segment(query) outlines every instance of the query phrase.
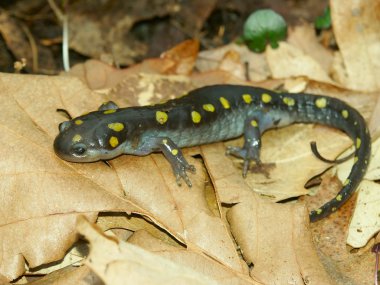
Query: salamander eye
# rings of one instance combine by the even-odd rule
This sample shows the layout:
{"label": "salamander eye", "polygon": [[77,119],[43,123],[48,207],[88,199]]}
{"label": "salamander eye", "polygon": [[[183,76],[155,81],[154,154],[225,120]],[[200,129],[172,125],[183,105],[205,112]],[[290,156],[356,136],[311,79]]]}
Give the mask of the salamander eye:
{"label": "salamander eye", "polygon": [[84,154],[87,150],[87,148],[84,144],[78,143],[80,144],[75,144],[72,148],[73,155],[74,154],[80,156]]}

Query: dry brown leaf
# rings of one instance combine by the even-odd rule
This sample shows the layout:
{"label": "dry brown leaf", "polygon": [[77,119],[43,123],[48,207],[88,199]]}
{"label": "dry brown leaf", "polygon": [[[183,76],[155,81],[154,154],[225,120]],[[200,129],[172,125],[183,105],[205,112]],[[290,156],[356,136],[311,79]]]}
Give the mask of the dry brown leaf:
{"label": "dry brown leaf", "polygon": [[247,84],[247,82],[234,76],[230,73],[225,71],[217,70],[213,71],[211,71],[203,73],[196,73],[191,76],[191,80],[196,87],[202,87],[207,85],[224,84],[231,84],[242,85]]}
{"label": "dry brown leaf", "polygon": [[[2,274],[13,280],[24,271],[24,257],[32,267],[61,258],[76,237],[73,227],[78,213],[87,213],[93,220],[99,211],[122,211],[142,214],[192,248],[203,251],[225,265],[239,272],[243,270],[233,241],[223,221],[210,211],[203,195],[205,175],[199,162],[189,159],[198,168],[198,174],[191,177],[194,185],[191,190],[176,185],[169,165],[161,154],[144,157],[125,156],[111,161],[112,169],[102,163],[80,164],[68,163],[57,158],[53,152],[52,142],[57,132],[58,123],[64,120],[63,116],[56,112],[56,108],[65,108],[74,116],[92,110],[106,98],[90,92],[78,79],[62,77],[16,76],[3,74],[1,78],[3,115],[3,134],[2,138],[4,158],[0,164],[0,170],[3,176],[2,188],[4,207],[1,230],[2,243],[8,245],[3,251],[0,269]],[[21,232],[20,240],[14,239],[15,231]],[[30,237],[29,242],[22,239],[26,235]],[[18,151],[14,151],[16,142]],[[149,172],[149,181],[145,176]]]}
{"label": "dry brown leaf", "polygon": [[140,73],[145,74],[155,74],[160,75],[164,74],[183,75],[188,75],[193,70],[198,53],[199,45],[198,41],[194,40],[189,40],[180,43],[168,51],[163,54],[161,58],[157,58],[149,59],[126,69],[118,69],[103,62],[96,60],[89,60],[82,64],[77,64],[66,74],[74,76],[79,78],[86,83],[89,88],[93,90],[106,89],[113,89],[113,93],[126,91],[123,88],[124,85],[129,83],[130,78],[137,77]]}
{"label": "dry brown leaf", "polygon": [[161,56],[161,58],[168,59],[172,60],[175,64],[171,69],[166,72],[172,74],[184,75],[188,75],[192,73],[198,55],[199,49],[199,41],[195,40],[187,40],[177,45],[171,49],[165,52]]}
{"label": "dry brown leaf", "polygon": [[117,87],[117,85],[123,82],[124,79],[130,75],[134,75],[140,72],[146,73],[159,74],[164,73],[175,66],[175,62],[169,59],[149,59],[151,60],[146,60],[140,64],[135,65],[127,69],[118,69],[100,61],[96,60],[89,60],[82,64],[75,65],[67,74],[77,77],[83,81],[91,90],[104,89],[109,89]]}
{"label": "dry brown leaf", "polygon": [[59,285],[69,285],[73,284],[78,285],[102,284],[101,279],[92,271],[91,271],[89,267],[84,265],[79,267],[68,266],[45,276],[40,279],[27,283],[33,285],[52,285],[50,284]]}
{"label": "dry brown leaf", "polygon": [[313,224],[312,225],[314,239],[321,260],[329,274],[338,284],[349,284],[372,285],[374,272],[374,257],[371,248],[374,242],[372,241],[359,251],[348,247],[346,243],[348,230],[352,213],[352,209],[355,207],[356,199],[356,194],[352,198],[335,213],[327,218]]}
{"label": "dry brown leaf", "polygon": [[351,221],[349,234],[347,238],[347,243],[353,247],[357,248],[364,247],[373,236],[380,231],[380,188],[379,184],[371,181],[363,180],[360,185],[359,190],[358,199],[354,214]]}
{"label": "dry brown leaf", "polygon": [[[270,75],[267,63],[264,55],[251,52],[246,46],[240,46],[236,44],[231,44],[212,50],[206,50],[199,53],[196,64],[197,69],[203,73],[208,71],[221,69],[235,75],[235,76],[241,80],[246,80],[246,68],[244,63],[248,63],[248,70],[250,81],[262,81],[268,78]],[[235,64],[228,64],[227,66],[226,58],[229,58],[228,54],[234,54],[239,57],[239,62],[235,62]]]}
{"label": "dry brown leaf", "polygon": [[380,137],[380,99],[379,101],[380,96],[377,96],[376,100],[376,104],[373,104],[375,107],[372,113],[372,115],[368,125],[371,135],[373,138],[377,138]]}
{"label": "dry brown leaf", "polygon": [[287,42],[303,51],[306,54],[310,56],[317,62],[318,62],[325,72],[329,73],[333,60],[333,53],[329,50],[324,47],[319,41],[316,35],[315,30],[314,24],[304,23],[301,25],[290,28],[288,33]]}
{"label": "dry brown leaf", "polygon": [[133,284],[218,284],[217,281],[206,275],[196,271],[188,267],[173,262],[168,259],[159,256],[128,243],[123,242],[111,237],[104,236],[98,229],[93,227],[83,216],[78,222],[78,230],[91,244],[90,254],[86,262],[89,267],[96,272],[99,277],[107,284],[113,285],[130,283]]}
{"label": "dry brown leaf", "polygon": [[219,70],[224,70],[241,79],[244,80],[246,76],[246,67],[241,60],[239,53],[233,50],[229,50],[231,51],[226,52],[218,67]]}
{"label": "dry brown leaf", "polygon": [[[270,284],[285,281],[303,282],[303,278],[310,280],[315,280],[316,284],[329,284],[328,278],[314,253],[309,253],[315,251],[309,237],[306,233],[298,234],[308,221],[308,214],[303,206],[274,204],[259,198],[248,186],[229,158],[219,155],[224,149],[223,144],[214,144],[209,146],[201,146],[202,152],[206,165],[217,191],[219,203],[235,204],[227,214],[233,235],[241,249],[246,262],[255,264],[251,273],[254,278]],[[295,241],[292,246],[283,244],[294,239],[293,235],[308,240],[304,248],[297,247]],[[303,262],[299,261],[306,256],[314,257]],[[322,279],[322,283],[317,282]],[[302,223],[300,219],[304,219]],[[283,248],[282,252],[279,248]]]}
{"label": "dry brown leaf", "polygon": [[[94,221],[98,211],[111,210],[119,210],[141,212],[145,212],[122,198],[122,191],[113,171],[101,165],[89,164],[83,167],[66,163],[56,157],[52,148],[52,142],[57,130],[57,125],[62,119],[61,115],[54,110],[58,107],[65,107],[64,100],[72,101],[75,96],[79,99],[90,94],[77,79],[31,76],[22,76],[2,74],[0,80],[2,92],[0,98],[3,109],[1,113],[2,143],[2,159],[0,165],[3,210],[1,214],[0,238],[2,244],[8,245],[2,248],[0,267],[1,274],[12,280],[18,277],[25,269],[25,259],[30,267],[35,267],[61,258],[77,237],[74,226],[78,214],[85,214]],[[72,108],[74,113],[80,104]]]}
{"label": "dry brown leaf", "polygon": [[[162,222],[165,221],[164,228],[175,236],[178,237],[187,244],[189,248],[197,247],[224,264],[238,271],[242,270],[233,242],[230,238],[228,230],[222,222],[219,217],[215,217],[209,209],[204,197],[203,190],[204,186],[205,174],[199,172],[202,168],[199,162],[190,158],[189,163],[194,164],[198,171],[196,176],[192,175],[191,178],[194,186],[190,189],[177,186],[170,167],[164,157],[160,154],[155,154],[148,157],[122,157],[111,162],[114,167],[125,190],[125,194],[127,199],[140,205],[151,213],[150,218],[157,224],[163,226]],[[142,173],[149,173],[149,181]]]}
{"label": "dry brown leaf", "polygon": [[[198,252],[187,249],[170,246],[162,241],[154,238],[145,231],[137,231],[128,241],[143,248],[183,266],[185,266],[212,278],[213,279],[218,281],[218,284],[258,284],[258,282],[251,279],[248,275],[248,268],[242,273],[237,272],[229,268],[222,265],[209,257]],[[245,268],[247,264],[243,264]]]}
{"label": "dry brown leaf", "polygon": [[[372,163],[369,166],[366,176],[358,188],[358,195],[354,195],[346,204],[335,213],[328,217],[312,225],[315,241],[321,253],[322,259],[331,276],[342,284],[373,284],[373,265],[374,261],[371,249],[374,234],[379,231],[379,199],[378,195],[379,189],[378,185],[367,179],[376,179],[379,175],[378,165],[379,143],[379,139],[373,143]],[[353,164],[352,159],[335,167],[332,172],[337,173],[337,177],[331,178],[325,175],[319,191],[323,196],[330,190],[330,197],[336,193],[341,187],[342,183],[346,178]],[[350,148],[339,157],[344,157],[351,153],[354,149]],[[359,250],[350,250],[345,243],[355,247],[363,247]]]}
{"label": "dry brown leaf", "polygon": [[[376,233],[380,231],[380,217],[379,206],[380,202],[379,189],[379,185],[373,181],[380,180],[380,138],[372,142],[372,153],[367,172],[364,179],[358,188],[359,196],[358,194],[358,199],[354,214],[351,221],[347,239],[347,243],[353,247],[364,247],[373,236]],[[353,164],[353,159],[334,167],[341,182],[345,180]],[[347,155],[354,150],[351,148],[341,155]]]}
{"label": "dry brown leaf", "polygon": [[366,91],[374,91],[380,89],[380,83],[378,79],[380,75],[380,26],[378,25],[380,9],[380,3],[376,0],[362,1],[351,0],[343,2],[335,1],[330,1],[332,23],[336,40],[339,47],[345,69],[336,77],[342,79],[341,84],[351,89]]}
{"label": "dry brown leaf", "polygon": [[275,78],[284,78],[301,76],[305,76],[311,79],[324,83],[335,84],[329,76],[328,74],[315,59],[298,48],[286,42],[280,42],[279,47],[275,49],[267,46],[266,53],[266,57],[272,77]]}
{"label": "dry brown leaf", "polygon": [[[256,192],[262,195],[270,197],[275,201],[280,201],[288,198],[301,196],[310,193],[304,187],[305,183],[312,177],[324,171],[329,165],[317,159],[311,151],[309,142],[316,141],[319,149],[326,157],[334,158],[350,145],[351,141],[345,135],[330,128],[320,126],[306,125],[295,125],[282,129],[269,131],[262,137],[262,144],[261,159],[264,164],[268,164],[268,176],[253,168],[245,180],[246,184]],[[241,160],[235,159],[235,169],[239,174],[241,171]],[[228,145],[240,146],[244,142],[240,139],[228,143]]]}
{"label": "dry brown leaf", "polygon": [[116,103],[121,107],[132,106],[142,106],[155,104],[169,100],[177,97],[181,94],[185,94],[192,89],[194,89],[193,85],[189,78],[190,77],[179,75],[163,75],[144,73],[131,74],[124,77],[122,81],[109,92],[108,98]]}

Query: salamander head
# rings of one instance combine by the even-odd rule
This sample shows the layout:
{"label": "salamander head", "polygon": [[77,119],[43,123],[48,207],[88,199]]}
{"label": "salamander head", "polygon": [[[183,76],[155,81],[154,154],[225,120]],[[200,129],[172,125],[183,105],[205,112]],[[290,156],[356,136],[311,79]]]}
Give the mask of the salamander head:
{"label": "salamander head", "polygon": [[90,162],[110,159],[120,155],[124,152],[124,147],[127,136],[127,129],[126,125],[114,119],[117,117],[111,115],[107,117],[99,116],[98,112],[93,112],[93,113],[75,118],[69,121],[62,122],[59,126],[59,133],[54,142],[54,148],[55,152],[61,159],[72,162]]}

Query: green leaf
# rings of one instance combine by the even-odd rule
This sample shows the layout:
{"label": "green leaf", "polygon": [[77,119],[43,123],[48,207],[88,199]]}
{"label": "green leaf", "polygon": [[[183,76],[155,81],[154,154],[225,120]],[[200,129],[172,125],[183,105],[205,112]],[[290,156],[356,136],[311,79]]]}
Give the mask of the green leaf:
{"label": "green leaf", "polygon": [[269,43],[272,48],[278,48],[278,41],[285,39],[287,34],[287,25],[283,17],[272,10],[268,9],[263,9],[256,11],[249,16],[244,25],[243,37],[249,49],[255,52],[263,52],[265,49],[267,43]]}
{"label": "green leaf", "polygon": [[329,29],[331,26],[331,20],[330,7],[326,7],[322,16],[317,17],[317,18],[314,23],[315,24],[315,28],[320,29]]}

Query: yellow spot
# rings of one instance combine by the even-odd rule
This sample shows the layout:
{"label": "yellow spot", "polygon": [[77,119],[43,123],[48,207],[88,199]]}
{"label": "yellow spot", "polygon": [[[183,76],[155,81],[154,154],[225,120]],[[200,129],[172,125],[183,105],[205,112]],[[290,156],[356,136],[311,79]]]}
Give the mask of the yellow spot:
{"label": "yellow spot", "polygon": [[348,111],[346,110],[342,110],[341,115],[342,113],[343,118],[347,119],[349,115]]}
{"label": "yellow spot", "polygon": [[163,144],[167,144],[168,140],[167,142],[167,139],[163,139],[162,142]]}
{"label": "yellow spot", "polygon": [[201,117],[200,113],[199,113],[196,111],[192,111],[191,113],[192,121],[195,123],[199,123],[201,121]]}
{"label": "yellow spot", "polygon": [[178,154],[178,150],[176,149],[174,149],[170,152],[175,156]]}
{"label": "yellow spot", "polygon": [[116,109],[108,109],[110,110],[106,110],[102,113],[105,114],[111,114],[116,112]]}
{"label": "yellow spot", "polygon": [[320,208],[316,210],[316,212],[318,215],[322,213],[322,208],[321,210]]}
{"label": "yellow spot", "polygon": [[109,140],[109,144],[114,148],[119,144],[119,142],[117,138],[118,137],[111,136]]}
{"label": "yellow spot", "polygon": [[82,140],[82,139],[81,135],[77,134],[73,136],[75,137],[72,138],[72,142],[76,143]]}
{"label": "yellow spot", "polygon": [[116,123],[112,123],[108,124],[108,128],[109,128],[117,132],[119,132],[123,130],[124,129],[124,125],[122,123],[118,123],[118,122]]}
{"label": "yellow spot", "polygon": [[257,127],[258,125],[257,121],[256,120],[252,120],[251,123],[251,124],[253,127]]}
{"label": "yellow spot", "polygon": [[315,101],[315,105],[319,108],[325,108],[327,104],[327,102],[326,98],[319,98]]}
{"label": "yellow spot", "polygon": [[263,93],[261,97],[262,101],[262,102],[267,103],[269,103],[272,99],[271,95],[267,94],[268,93]]}
{"label": "yellow spot", "polygon": [[230,104],[228,100],[226,98],[222,97],[219,98],[219,99],[222,105],[225,109],[229,109],[230,108]]}
{"label": "yellow spot", "polygon": [[354,158],[354,164],[358,161],[358,157],[356,155]]}
{"label": "yellow spot", "polygon": [[342,194],[341,196],[340,194],[336,196],[336,200],[339,201],[343,200],[342,199]]}
{"label": "yellow spot", "polygon": [[77,120],[76,119],[74,123],[77,125],[80,125],[84,122],[82,120],[78,119]]}
{"label": "yellow spot", "polygon": [[364,163],[367,164],[368,164],[368,160],[365,160]]}
{"label": "yellow spot", "polygon": [[350,183],[350,179],[346,179],[344,183],[343,182],[343,186],[345,186],[349,184]]}
{"label": "yellow spot", "polygon": [[163,124],[168,120],[168,116],[167,113],[161,111],[157,111],[156,114],[156,119],[158,123]]}
{"label": "yellow spot", "polygon": [[355,126],[358,124],[356,120],[354,123]]}
{"label": "yellow spot", "polygon": [[356,140],[356,148],[359,149],[361,145],[361,140],[362,139],[358,138]]}
{"label": "yellow spot", "polygon": [[203,107],[204,110],[208,112],[213,112],[215,111],[215,107],[211,104],[204,104]]}
{"label": "yellow spot", "polygon": [[332,210],[332,212],[335,212],[337,208],[335,207],[333,207]]}
{"label": "yellow spot", "polygon": [[284,97],[283,100],[284,103],[289,106],[293,106],[295,105],[295,101],[294,98],[288,97]]}
{"label": "yellow spot", "polygon": [[242,97],[245,103],[250,104],[252,102],[252,98],[250,94],[243,94]]}

